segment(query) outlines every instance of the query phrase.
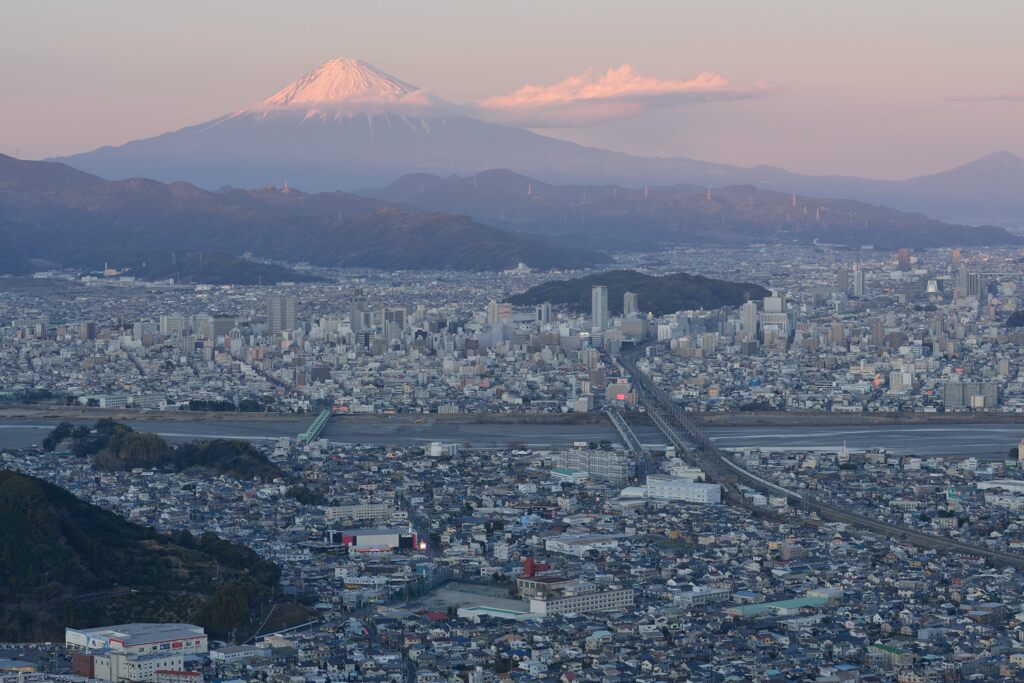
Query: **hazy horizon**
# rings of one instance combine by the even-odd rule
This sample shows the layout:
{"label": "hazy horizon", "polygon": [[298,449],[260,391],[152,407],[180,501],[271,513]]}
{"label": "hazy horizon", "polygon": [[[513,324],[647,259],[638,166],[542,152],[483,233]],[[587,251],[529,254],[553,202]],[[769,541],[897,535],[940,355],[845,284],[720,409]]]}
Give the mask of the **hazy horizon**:
{"label": "hazy horizon", "polygon": [[[25,158],[60,156],[147,137],[209,120],[265,98],[328,58],[362,58],[389,74],[457,104],[490,109],[496,119],[583,144],[642,155],[678,156],[746,166],[768,164],[806,173],[901,178],[944,170],[1001,149],[1023,155],[1024,80],[1016,66],[1022,54],[1015,32],[1024,17],[1024,6],[1003,1],[975,7],[950,2],[928,3],[916,0],[893,7],[874,1],[855,6],[738,2],[726,7],[689,7],[674,3],[653,3],[626,12],[612,2],[543,4],[527,1],[508,9],[465,2],[383,7],[310,3],[288,13],[269,3],[141,5],[110,0],[81,6],[40,2],[9,7],[0,54],[11,67],[0,72],[0,90],[8,95],[0,138],[0,152]],[[600,107],[585,98],[596,91],[602,98]],[[48,50],[39,50],[38,37],[46,36]]]}

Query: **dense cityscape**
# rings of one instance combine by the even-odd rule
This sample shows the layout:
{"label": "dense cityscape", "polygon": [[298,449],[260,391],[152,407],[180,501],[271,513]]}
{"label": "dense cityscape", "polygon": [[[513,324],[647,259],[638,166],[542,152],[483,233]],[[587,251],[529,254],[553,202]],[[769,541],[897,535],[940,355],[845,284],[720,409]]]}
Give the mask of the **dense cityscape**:
{"label": "dense cityscape", "polygon": [[[1023,399],[1018,332],[1006,323],[1019,304],[1018,249],[883,251],[764,246],[741,249],[684,248],[650,257],[623,254],[618,265],[658,273],[686,271],[763,283],[770,296],[733,307],[649,315],[637,294],[625,293],[621,315],[610,314],[608,288],[594,286],[588,311],[560,305],[513,306],[504,299],[551,277],[520,268],[501,275],[335,272],[327,282],[283,287],[185,286],[49,272],[2,293],[5,385],[29,410],[106,409],[106,414],[289,413],[314,426],[321,410],[329,421],[407,413],[428,417],[507,413],[515,419],[624,416],[624,431],[614,440],[497,448],[450,441],[418,446],[342,443],[308,432],[261,442],[259,449],[275,471],[269,476],[146,467],[111,468],[80,454],[74,437],[3,452],[2,467],[54,483],[83,499],[162,533],[213,534],[251,549],[280,568],[280,599],[296,607],[294,622],[229,638],[203,634],[202,647],[159,655],[130,645],[145,640],[145,625],[67,631],[66,643],[7,649],[24,668],[116,679],[118,668],[151,664],[153,680],[495,680],[671,680],[788,679],[921,681],[1018,676],[1024,654],[1017,645],[1023,564],[990,563],[976,554],[938,551],[821,518],[785,497],[740,486],[739,504],[683,449],[646,450],[627,423],[648,424],[641,388],[618,358],[625,348],[642,350],[637,365],[688,414],[806,415],[891,413],[928,419],[1018,412]],[[1024,494],[1014,442],[984,459],[891,454],[882,449],[734,449],[735,463],[777,485],[889,523],[988,549],[1017,554],[1024,543]],[[168,642],[188,637],[168,626]]]}
{"label": "dense cityscape", "polygon": [[1020,130],[1023,3],[882,2],[623,3],[619,0],[237,3],[13,0],[0,10],[0,244],[0,683],[913,683],[1024,682],[1024,142]]}

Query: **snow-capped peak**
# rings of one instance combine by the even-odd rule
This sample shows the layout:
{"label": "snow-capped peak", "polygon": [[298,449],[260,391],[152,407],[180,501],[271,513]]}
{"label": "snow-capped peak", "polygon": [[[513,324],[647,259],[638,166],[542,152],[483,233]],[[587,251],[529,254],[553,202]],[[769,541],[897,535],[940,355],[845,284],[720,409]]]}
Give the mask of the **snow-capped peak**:
{"label": "snow-capped peak", "polygon": [[441,103],[421,89],[392,77],[365,61],[356,59],[336,58],[325,62],[269,97],[259,102],[250,109],[259,110],[292,109],[315,111],[416,106],[420,107]]}

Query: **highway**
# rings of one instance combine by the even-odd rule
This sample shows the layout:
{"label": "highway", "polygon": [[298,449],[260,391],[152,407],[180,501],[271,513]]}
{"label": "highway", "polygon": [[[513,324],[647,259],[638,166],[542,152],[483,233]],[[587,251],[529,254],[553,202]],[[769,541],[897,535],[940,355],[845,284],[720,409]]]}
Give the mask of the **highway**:
{"label": "highway", "polygon": [[741,484],[766,495],[784,497],[792,504],[807,512],[813,512],[824,520],[848,524],[854,527],[927,548],[957,552],[985,558],[994,564],[1024,569],[1024,555],[1001,551],[923,532],[843,509],[823,502],[808,494],[787,489],[754,474],[735,463],[713,443],[672,399],[636,366],[636,360],[651,346],[647,345],[622,352],[618,359],[623,368],[629,373],[642,403],[656,424],[681,455],[704,470],[709,479],[722,485],[724,499],[750,507],[737,486]]}

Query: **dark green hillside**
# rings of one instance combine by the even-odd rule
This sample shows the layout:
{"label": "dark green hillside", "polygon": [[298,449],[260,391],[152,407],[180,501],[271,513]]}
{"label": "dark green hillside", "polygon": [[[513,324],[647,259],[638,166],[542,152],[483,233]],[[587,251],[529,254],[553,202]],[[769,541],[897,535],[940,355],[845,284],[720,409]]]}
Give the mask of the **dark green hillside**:
{"label": "dark green hillside", "polygon": [[184,531],[172,537],[127,521],[117,515],[81,500],[64,490],[39,479],[10,471],[0,472],[0,641],[59,639],[65,626],[77,627],[136,621],[186,621],[206,626],[216,638],[254,630],[270,601],[277,595],[279,569],[250,550],[208,534],[196,539]]}
{"label": "dark green hillside", "polygon": [[179,472],[189,469],[202,468],[239,479],[258,479],[268,481],[286,476],[277,466],[267,460],[264,454],[247,442],[218,439],[207,441],[198,441],[172,446],[155,434],[146,432],[136,432],[126,425],[107,419],[97,422],[92,430],[74,427],[68,423],[60,423],[43,441],[44,446],[51,451],[62,439],[71,438],[71,451],[81,457],[93,457],[93,468],[109,471],[143,468]]}
{"label": "dark green hillside", "polygon": [[629,270],[615,270],[566,281],[548,281],[510,298],[510,302],[517,305],[538,304],[544,302],[567,305],[575,311],[585,312],[590,310],[592,286],[604,285],[608,288],[609,310],[613,315],[622,314],[623,294],[628,291],[637,293],[640,311],[661,315],[681,310],[718,308],[724,306],[737,306],[751,299],[763,298],[770,293],[759,285],[720,280],[682,273],[657,277]]}

